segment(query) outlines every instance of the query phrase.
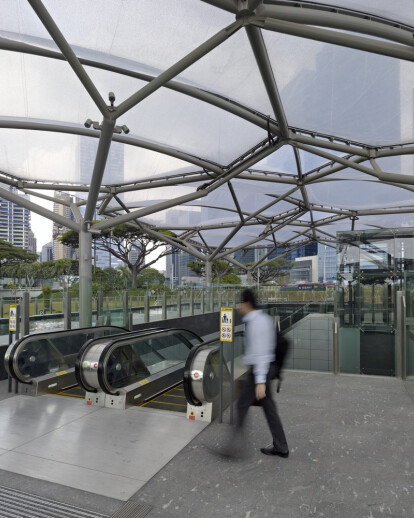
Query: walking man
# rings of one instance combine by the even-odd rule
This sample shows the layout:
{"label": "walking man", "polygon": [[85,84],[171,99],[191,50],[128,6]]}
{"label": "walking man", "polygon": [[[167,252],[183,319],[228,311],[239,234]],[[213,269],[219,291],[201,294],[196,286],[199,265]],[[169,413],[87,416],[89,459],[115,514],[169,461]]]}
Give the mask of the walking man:
{"label": "walking man", "polygon": [[272,318],[258,309],[254,293],[250,290],[243,290],[239,310],[246,325],[245,334],[245,364],[250,366],[237,403],[237,417],[236,430],[241,433],[249,407],[257,400],[261,402],[273,439],[272,447],[261,448],[261,452],[267,455],[273,455],[287,458],[289,454],[288,446],[282,424],[277,411],[275,403],[272,397],[270,385],[271,373],[270,374],[271,364],[275,359],[275,329]]}

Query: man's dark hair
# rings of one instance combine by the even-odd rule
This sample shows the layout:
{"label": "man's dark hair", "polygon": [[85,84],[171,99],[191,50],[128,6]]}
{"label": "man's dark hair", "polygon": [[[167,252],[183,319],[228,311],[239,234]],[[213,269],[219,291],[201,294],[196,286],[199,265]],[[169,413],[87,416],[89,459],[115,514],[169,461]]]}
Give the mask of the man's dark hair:
{"label": "man's dark hair", "polygon": [[257,309],[257,305],[256,298],[254,292],[249,289],[247,289],[242,292],[241,297],[241,302],[244,303],[250,303],[253,308],[253,309]]}

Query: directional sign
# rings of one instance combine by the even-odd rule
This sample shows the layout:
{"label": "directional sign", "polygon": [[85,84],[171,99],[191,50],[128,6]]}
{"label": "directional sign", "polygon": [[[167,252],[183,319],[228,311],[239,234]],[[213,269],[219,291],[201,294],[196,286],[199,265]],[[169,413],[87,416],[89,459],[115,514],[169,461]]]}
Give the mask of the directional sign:
{"label": "directional sign", "polygon": [[9,308],[9,331],[16,332],[17,328],[17,306],[15,305],[10,305]]}
{"label": "directional sign", "polygon": [[233,342],[233,309],[223,307],[220,311],[220,340],[224,342]]}

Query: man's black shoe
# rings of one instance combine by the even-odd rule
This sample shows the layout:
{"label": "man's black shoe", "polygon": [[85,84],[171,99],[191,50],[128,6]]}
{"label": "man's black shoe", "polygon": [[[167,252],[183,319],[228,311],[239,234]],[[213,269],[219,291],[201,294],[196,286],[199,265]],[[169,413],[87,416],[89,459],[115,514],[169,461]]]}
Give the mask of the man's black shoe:
{"label": "man's black shoe", "polygon": [[261,448],[261,450],[260,450],[263,454],[268,455],[281,456],[279,457],[287,458],[289,455],[289,451],[285,452],[283,452],[278,450],[273,446],[272,446],[268,448]]}

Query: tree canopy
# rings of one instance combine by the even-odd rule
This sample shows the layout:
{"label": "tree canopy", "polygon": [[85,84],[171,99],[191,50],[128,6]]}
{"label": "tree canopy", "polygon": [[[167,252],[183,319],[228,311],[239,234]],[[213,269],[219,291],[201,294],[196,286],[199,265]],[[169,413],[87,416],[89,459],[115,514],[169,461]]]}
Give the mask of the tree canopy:
{"label": "tree canopy", "polygon": [[[160,258],[172,253],[171,247],[165,244],[165,242],[157,239],[147,233],[144,230],[124,224],[115,226],[112,230],[105,230],[98,234],[92,234],[94,245],[97,250],[107,251],[122,261],[127,267],[131,274],[131,286],[135,287],[137,276],[141,271],[151,266]],[[58,238],[61,243],[72,248],[79,248],[79,234],[73,230],[69,230],[63,234]],[[163,246],[168,246],[165,250],[160,252],[155,258],[148,260],[148,256]],[[176,237],[175,234],[169,231],[160,231],[161,234],[171,237]]]}
{"label": "tree canopy", "polygon": [[[294,262],[279,257],[274,259],[268,263],[255,269],[250,271],[254,281],[264,283],[271,281],[275,281],[279,285],[289,273],[291,268],[294,266]],[[253,267],[255,263],[247,263],[246,266]]]}
{"label": "tree canopy", "polygon": [[[234,269],[232,265],[226,261],[222,260],[212,261],[212,277],[213,282],[221,283],[223,277],[229,274],[234,273]],[[205,277],[205,262],[196,260],[188,262],[187,265],[191,271],[202,277]]]}

